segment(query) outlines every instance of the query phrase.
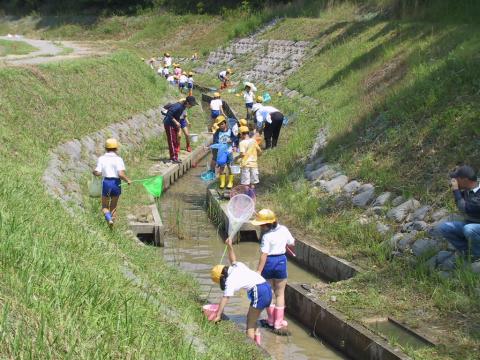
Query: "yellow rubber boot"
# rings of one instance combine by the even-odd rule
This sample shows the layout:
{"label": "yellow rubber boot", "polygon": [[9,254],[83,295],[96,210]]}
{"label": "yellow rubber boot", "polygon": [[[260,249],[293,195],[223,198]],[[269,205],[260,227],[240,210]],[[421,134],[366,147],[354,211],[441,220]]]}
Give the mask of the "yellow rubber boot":
{"label": "yellow rubber boot", "polygon": [[224,189],[225,188],[226,176],[225,174],[221,174],[220,176],[219,174],[219,180],[220,182],[219,187],[220,189]]}
{"label": "yellow rubber boot", "polygon": [[232,189],[233,187],[234,179],[234,175],[231,175],[230,173],[227,186],[228,189]]}

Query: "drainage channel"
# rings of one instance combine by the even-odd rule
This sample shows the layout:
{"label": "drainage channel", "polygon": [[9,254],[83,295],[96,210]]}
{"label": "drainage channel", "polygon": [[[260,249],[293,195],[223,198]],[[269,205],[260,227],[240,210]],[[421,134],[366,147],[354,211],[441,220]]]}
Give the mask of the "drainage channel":
{"label": "drainage channel", "polygon": [[[224,248],[223,241],[217,228],[209,221],[206,211],[206,200],[205,196],[207,184],[199,178],[206,165],[206,158],[180,179],[163,195],[161,203],[161,213],[162,219],[167,229],[164,239],[163,256],[167,262],[193,274],[200,284],[202,293],[208,302],[218,302],[222,294],[217,285],[214,286],[210,278],[210,271],[212,266],[220,261]],[[287,337],[278,336],[262,328],[262,340],[264,349],[275,359],[345,359],[346,357],[312,337],[309,331],[297,323],[294,319],[287,317],[292,335]],[[240,293],[231,299],[224,313],[243,330],[245,329],[245,316],[249,306],[249,302],[244,293]],[[245,263],[251,268],[256,268],[259,256],[259,244],[252,242],[242,242],[235,246],[238,259]],[[289,262],[289,281],[304,284],[313,284],[321,280],[291,262]]]}

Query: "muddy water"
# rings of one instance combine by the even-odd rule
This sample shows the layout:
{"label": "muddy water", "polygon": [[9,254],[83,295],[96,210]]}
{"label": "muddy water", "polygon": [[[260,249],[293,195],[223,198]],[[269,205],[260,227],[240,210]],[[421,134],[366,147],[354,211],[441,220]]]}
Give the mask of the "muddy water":
{"label": "muddy water", "polygon": [[[206,159],[183,177],[164,194],[161,201],[161,207],[162,219],[168,228],[168,232],[163,250],[164,257],[169,263],[174,264],[191,273],[197,278],[201,286],[201,292],[209,302],[217,304],[222,295],[218,285],[214,286],[210,278],[211,267],[219,262],[224,250],[224,244],[217,231],[216,227],[210,223],[205,210],[206,192],[207,185],[200,177],[200,173],[205,170]],[[276,359],[340,359],[344,357],[311,336],[309,330],[300,326],[292,319],[287,317],[292,335],[288,337],[277,336],[267,330],[262,329],[262,346]],[[231,298],[224,313],[245,330],[246,313],[248,309],[249,303],[245,292],[240,292]],[[235,246],[237,258],[252,268],[256,267],[259,255],[259,247],[257,243],[244,242]],[[310,284],[320,280],[290,262],[288,268],[290,282]],[[265,311],[261,317],[266,317]]]}

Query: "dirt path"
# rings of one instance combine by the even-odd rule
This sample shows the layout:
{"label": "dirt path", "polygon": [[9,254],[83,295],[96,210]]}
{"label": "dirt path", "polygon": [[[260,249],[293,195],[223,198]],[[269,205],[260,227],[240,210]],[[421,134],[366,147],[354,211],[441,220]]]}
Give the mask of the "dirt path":
{"label": "dirt path", "polygon": [[0,61],[2,61],[8,65],[23,65],[28,64],[32,65],[53,62],[70,59],[88,56],[105,54],[106,52],[93,47],[89,44],[69,41],[54,41],[30,39],[17,35],[13,37],[9,36],[0,36],[0,39],[14,41],[22,41],[38,49],[28,54],[22,55],[8,55],[4,57],[0,57]]}

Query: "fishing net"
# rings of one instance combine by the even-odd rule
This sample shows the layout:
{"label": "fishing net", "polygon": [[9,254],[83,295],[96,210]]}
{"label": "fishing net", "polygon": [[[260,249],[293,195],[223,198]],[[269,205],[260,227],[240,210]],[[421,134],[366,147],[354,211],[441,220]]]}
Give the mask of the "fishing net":
{"label": "fishing net", "polygon": [[247,195],[243,194],[239,194],[232,197],[229,201],[227,205],[227,213],[229,220],[229,227],[228,232],[230,239],[237,233],[241,226],[251,218],[255,211],[255,203],[252,198]]}
{"label": "fishing net", "polygon": [[144,187],[147,191],[150,194],[154,197],[160,197],[162,193],[163,189],[163,177],[161,176],[156,176],[142,181]]}

